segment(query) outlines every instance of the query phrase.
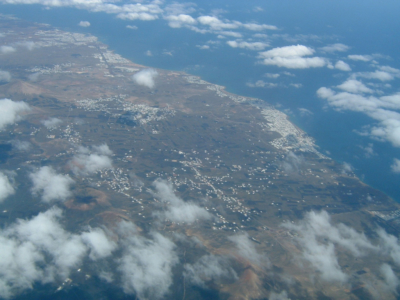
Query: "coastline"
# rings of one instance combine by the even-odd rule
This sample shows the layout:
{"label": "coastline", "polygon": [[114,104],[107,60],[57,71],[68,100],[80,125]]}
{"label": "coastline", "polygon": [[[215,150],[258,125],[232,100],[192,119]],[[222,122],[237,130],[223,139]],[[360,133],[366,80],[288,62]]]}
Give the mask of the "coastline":
{"label": "coastline", "polygon": [[[393,162],[393,158],[400,155],[398,148],[393,148],[387,143],[375,141],[367,137],[361,136],[348,128],[360,129],[365,125],[370,124],[371,120],[356,113],[346,113],[348,127],[341,126],[340,113],[333,111],[322,111],[318,99],[313,99],[316,109],[313,110],[314,106],[310,106],[310,98],[315,98],[315,91],[325,83],[321,83],[306,95],[298,89],[301,94],[298,99],[290,93],[283,92],[287,97],[280,98],[276,91],[267,89],[265,96],[260,91],[255,91],[241,87],[245,81],[236,82],[230,81],[227,86],[246,91],[250,93],[236,93],[241,95],[257,94],[257,97],[273,103],[282,110],[289,110],[290,119],[302,130],[312,136],[319,147],[317,149],[325,155],[333,157],[337,162],[350,164],[357,176],[372,186],[384,192],[397,201],[400,202],[400,190],[397,185],[398,175],[391,173],[390,166]],[[212,64],[207,66],[212,72],[196,68],[196,63],[186,58],[185,63],[180,64],[178,60],[170,58],[160,52],[151,57],[145,56],[144,52],[152,47],[152,43],[143,43],[145,36],[137,30],[133,31],[124,29],[126,24],[118,21],[113,25],[111,31],[98,25],[87,28],[83,28],[76,26],[78,19],[93,19],[93,23],[105,18],[109,22],[113,22],[113,17],[106,14],[97,16],[77,9],[68,9],[75,14],[77,19],[66,20],[59,16],[61,9],[54,8],[50,11],[42,11],[40,6],[31,6],[27,7],[11,5],[4,5],[8,11],[16,12],[29,18],[35,18],[26,13],[30,9],[37,11],[37,15],[46,19],[47,23],[58,24],[58,28],[73,28],[69,31],[89,32],[97,32],[97,36],[109,40],[111,49],[118,49],[117,53],[124,53],[124,57],[131,58],[138,58],[141,63],[155,68],[161,63],[164,70],[186,71],[189,75],[193,69],[195,75],[207,74],[204,78],[208,78],[217,70],[212,68]],[[300,105],[314,112],[309,120],[299,115],[297,109]],[[367,158],[361,147],[365,148],[370,144],[374,144],[375,154]],[[143,24],[142,29],[156,30],[153,25],[148,26]],[[121,40],[131,40],[128,42],[118,41],[117,36],[122,31]],[[269,99],[269,92],[274,93],[273,99]],[[282,99],[282,107],[278,105]],[[194,53],[195,58],[199,53]],[[167,29],[164,33],[170,33]],[[225,84],[226,80],[219,84]],[[20,7],[23,12],[19,13]],[[200,54],[201,59],[205,56]],[[139,45],[135,42],[137,38]],[[210,80],[210,82],[220,82]]]}

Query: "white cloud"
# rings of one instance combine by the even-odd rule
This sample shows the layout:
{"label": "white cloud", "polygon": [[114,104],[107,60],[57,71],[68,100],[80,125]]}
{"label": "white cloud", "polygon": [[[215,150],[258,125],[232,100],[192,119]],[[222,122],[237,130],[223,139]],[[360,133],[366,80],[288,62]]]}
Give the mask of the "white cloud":
{"label": "white cloud", "polygon": [[158,76],[158,72],[156,70],[152,69],[144,69],[133,75],[133,79],[136,84],[144,86],[152,89],[155,85],[155,83],[154,79]]}
{"label": "white cloud", "polygon": [[31,82],[35,82],[40,78],[38,77],[42,74],[39,72],[35,72],[37,73],[33,73],[29,75],[28,76],[28,80],[33,81]]}
{"label": "white cloud", "polygon": [[299,111],[301,116],[304,117],[313,115],[313,112],[305,108],[298,108]]}
{"label": "white cloud", "polygon": [[210,49],[210,46],[208,45],[197,45],[195,46],[202,50],[206,50]]}
{"label": "white cloud", "polygon": [[238,21],[233,21],[225,20],[223,21],[218,18],[214,16],[201,16],[197,18],[198,22],[203,25],[209,26],[210,29],[216,31],[227,29],[233,29],[242,28],[253,31],[274,30],[275,30],[279,29],[275,26],[273,25],[262,24],[250,23],[242,23]]}
{"label": "white cloud", "polygon": [[318,243],[312,236],[308,241],[303,243],[303,258],[310,263],[316,270],[322,279],[329,282],[336,281],[344,283],[348,277],[341,269],[334,251],[334,247],[332,243],[326,245]]}
{"label": "white cloud", "polygon": [[375,138],[382,141],[389,141],[392,145],[396,147],[400,147],[400,113],[380,109],[375,112],[370,114],[373,118],[380,121],[378,125],[373,126],[370,130],[370,135]]}
{"label": "white cloud", "polygon": [[3,172],[0,172],[0,203],[1,203],[9,196],[15,193],[15,191],[13,181],[12,173],[8,173],[9,176],[7,176],[7,174]]}
{"label": "white cloud", "polygon": [[80,21],[78,25],[82,27],[89,27],[91,25],[90,22],[86,21]]}
{"label": "white cloud", "polygon": [[192,13],[196,11],[195,6],[197,6],[193,3],[179,3],[175,2],[171,4],[169,4],[165,7],[165,11],[169,14],[173,15],[186,14]]}
{"label": "white cloud", "polygon": [[372,56],[368,55],[348,55],[348,58],[352,60],[358,61],[362,61],[367,62],[372,60],[373,59]]}
{"label": "white cloud", "polygon": [[371,89],[367,87],[361,82],[357,80],[353,79],[350,79],[340,85],[336,86],[340,89],[350,93],[372,93],[375,92]]}
{"label": "white cloud", "polygon": [[278,294],[279,293],[271,292],[268,299],[271,300],[290,300],[290,297],[289,299],[286,291],[282,291],[282,292]]}
{"label": "white cloud", "polygon": [[391,168],[392,172],[396,173],[400,173],[400,159],[398,159],[394,158],[393,163],[391,166]]}
{"label": "white cloud", "polygon": [[[43,284],[63,281],[68,278],[72,270],[80,267],[84,261],[90,263],[111,257],[115,253],[119,258],[115,259],[118,265],[117,270],[121,275],[121,283],[125,293],[134,294],[141,299],[161,299],[167,294],[172,283],[173,278],[172,269],[179,261],[173,242],[158,233],[150,233],[149,237],[140,236],[138,231],[133,223],[124,221],[118,223],[114,234],[118,235],[118,243],[105,230],[98,228],[90,229],[79,234],[74,234],[65,230],[61,225],[62,213],[61,209],[55,207],[29,220],[20,220],[0,232],[0,298],[11,298],[27,289],[31,289],[34,284]],[[106,271],[101,271],[99,275],[107,282],[113,282],[114,274]]]}
{"label": "white cloud", "polygon": [[197,22],[194,18],[189,15],[185,14],[181,14],[177,15],[169,15],[164,17],[164,19],[165,19],[169,22],[168,25],[173,28],[180,28],[185,25],[193,25],[197,23]]}
{"label": "white cloud", "polygon": [[252,37],[264,39],[268,38],[268,35],[267,34],[257,33],[252,35],[254,36]]}
{"label": "white cloud", "polygon": [[348,173],[352,173],[354,170],[353,166],[350,164],[346,162],[343,162],[342,169],[341,173],[344,174]]}
{"label": "white cloud", "polygon": [[230,267],[229,261],[226,257],[222,256],[214,255],[204,255],[193,264],[184,264],[184,276],[186,280],[193,284],[206,289],[206,282],[211,281],[214,283],[218,282],[221,279],[236,279],[237,275],[235,271]]}
{"label": "white cloud", "polygon": [[93,146],[91,151],[85,147],[79,147],[78,152],[69,163],[69,165],[74,173],[78,175],[89,175],[101,170],[106,169],[112,169],[112,159],[108,156],[112,155],[112,152],[106,144],[98,146]]}
{"label": "white cloud", "polygon": [[294,77],[296,76],[296,75],[286,71],[281,73],[285,75],[287,76]]}
{"label": "white cloud", "polygon": [[365,152],[365,157],[369,158],[370,157],[371,157],[376,154],[375,153],[373,148],[373,144],[371,143],[370,143],[365,147],[360,146],[360,148],[364,150]]}
{"label": "white cloud", "polygon": [[208,42],[207,40],[207,44],[214,45],[218,45],[222,42],[214,40],[209,40]]}
{"label": "white cloud", "polygon": [[384,280],[388,289],[393,293],[397,295],[397,287],[399,286],[400,282],[398,278],[395,274],[391,267],[388,264],[384,263],[386,264],[381,265],[380,270],[381,273],[384,278]]}
{"label": "white cloud", "polygon": [[250,240],[247,234],[242,234],[238,235],[234,235],[227,238],[234,243],[236,247],[237,254],[238,254],[243,258],[249,261],[253,264],[259,267],[264,268],[269,268],[270,264],[268,257],[264,254],[259,254],[255,247],[255,243]]}
{"label": "white cloud", "polygon": [[277,30],[278,28],[276,26],[272,25],[261,24],[249,23],[245,23],[247,24],[243,24],[243,27],[249,30],[255,31],[272,30]]}
{"label": "white cloud", "polygon": [[288,173],[298,172],[300,167],[305,163],[304,158],[301,156],[297,155],[291,151],[286,155],[286,156],[283,162],[282,161],[282,166],[285,172]]}
{"label": "white cloud", "polygon": [[227,41],[227,44],[232,47],[235,48],[243,48],[251,50],[258,50],[256,51],[262,50],[269,46],[269,44],[261,42],[254,42],[236,41]]}
{"label": "white cloud", "polygon": [[4,71],[0,70],[0,82],[9,82],[11,80],[11,76],[10,72],[6,71]]}
{"label": "white cloud", "polygon": [[293,43],[304,42],[311,40],[315,42],[315,41],[320,42],[321,40],[321,36],[316,35],[312,34],[297,34],[293,35],[285,34],[274,34],[273,33],[272,38],[277,38],[282,39],[287,42]]}
{"label": "white cloud", "polygon": [[394,79],[394,75],[390,73],[389,72],[376,70],[377,71],[371,72],[362,72],[354,73],[353,76],[356,77],[361,77],[369,79],[376,79],[382,81],[389,81]]}
{"label": "white cloud", "polygon": [[113,273],[105,271],[101,271],[98,275],[101,279],[108,283],[112,283],[114,280],[114,278]]}
{"label": "white cloud", "polygon": [[393,260],[396,265],[400,266],[400,245],[397,237],[394,236],[389,234],[381,228],[377,230],[378,235],[380,239],[381,250],[384,254],[388,254]]}
{"label": "white cloud", "polygon": [[89,257],[90,259],[95,260],[101,259],[110,256],[115,249],[117,248],[117,244],[108,237],[102,229],[98,228],[94,228],[87,232],[82,232],[81,237],[82,241],[87,245],[90,250]]}
{"label": "white cloud", "polygon": [[296,69],[311,68],[322,67],[326,65],[326,61],[324,58],[318,57],[305,58],[304,56],[314,55],[315,50],[312,49],[303,45],[291,45],[293,46],[280,47],[272,49],[268,51],[258,53],[260,58],[262,59],[261,63],[267,65],[275,65],[279,67],[291,68]]}
{"label": "white cloud", "polygon": [[153,56],[152,52],[149,50],[148,49],[145,53],[146,56]]}
{"label": "white cloud", "polygon": [[397,77],[400,77],[400,70],[389,66],[378,66],[378,68],[380,71],[384,71],[385,72],[390,73]]}
{"label": "white cloud", "polygon": [[274,73],[265,73],[264,76],[268,78],[276,78],[280,77],[280,74]]}
{"label": "white cloud", "polygon": [[218,34],[225,36],[229,36],[237,38],[241,38],[242,36],[243,35],[237,32],[229,31],[219,31]]}
{"label": "white cloud", "polygon": [[326,63],[324,59],[319,57],[308,58],[296,57],[285,58],[279,57],[276,57],[272,58],[268,58],[264,59],[262,63],[266,65],[275,65],[279,67],[298,69],[313,68],[322,67],[326,65]]}
{"label": "white cloud", "polygon": [[32,180],[33,184],[32,190],[33,194],[37,195],[41,194],[41,198],[43,202],[49,203],[57,201],[64,201],[72,195],[69,187],[75,182],[67,175],[57,174],[52,167],[44,166],[37,171],[29,175],[30,179]]}
{"label": "white cloud", "polygon": [[15,140],[10,141],[10,142],[15,149],[19,151],[26,151],[30,149],[31,145],[31,143],[27,141]]}
{"label": "white cloud", "polygon": [[43,120],[40,122],[48,129],[53,129],[57,127],[62,123],[62,120],[57,118],[49,118],[51,119]]}
{"label": "white cloud", "polygon": [[0,130],[4,129],[7,125],[9,125],[13,124],[17,121],[21,120],[21,116],[23,112],[30,110],[30,109],[29,105],[24,102],[15,102],[9,99],[1,99],[0,102]]}
{"label": "white cloud", "polygon": [[328,45],[319,49],[323,50],[322,51],[330,53],[337,52],[345,52],[349,50],[350,48],[349,46],[339,43],[334,44]]}
{"label": "white cloud", "polygon": [[118,269],[122,274],[122,282],[124,292],[130,294],[136,294],[139,299],[161,299],[167,294],[172,283],[172,269],[174,265],[178,263],[178,258],[174,250],[176,245],[171,241],[158,233],[152,233],[150,238],[145,238],[137,235],[134,225],[130,223],[124,222],[120,226],[119,230],[122,237],[121,241],[123,245],[123,252],[122,257],[119,261],[119,265]]}
{"label": "white cloud", "polygon": [[182,222],[190,224],[198,220],[207,220],[212,218],[212,215],[204,209],[192,202],[188,202],[184,201],[175,195],[171,184],[163,180],[156,180],[153,184],[157,190],[154,194],[157,198],[167,205],[166,209],[162,212],[154,213],[158,216],[169,220],[173,222]]}
{"label": "white cloud", "polygon": [[341,60],[340,60],[336,62],[335,67],[337,69],[344,71],[350,71],[352,70],[350,66],[348,64]]}
{"label": "white cloud", "polygon": [[196,19],[203,25],[206,25],[210,27],[210,28],[214,30],[233,29],[239,28],[241,24],[240,22],[236,22],[232,23],[228,21],[229,22],[224,22],[220,20],[216,17],[212,16],[201,16]]}
{"label": "white cloud", "polygon": [[294,57],[300,57],[312,55],[314,54],[315,50],[312,49],[303,45],[291,45],[293,46],[280,47],[274,48],[268,51],[260,53],[261,56],[265,58],[282,57],[287,57],[285,58]]}
{"label": "white cloud", "polygon": [[[378,120],[383,117],[381,114],[385,113],[387,118],[391,113],[393,117],[398,113],[392,111],[387,111],[379,110],[380,108],[395,109],[400,109],[400,94],[395,94],[387,96],[376,97],[372,96],[367,97],[359,94],[344,92],[337,93],[331,89],[323,87],[316,91],[319,97],[327,99],[329,104],[339,110],[347,109],[355,111],[364,112]],[[368,91],[365,86],[355,83],[348,79],[343,85],[340,85],[342,89],[356,90],[360,89],[366,91]]]}
{"label": "white cloud", "polygon": [[107,155],[112,155],[113,153],[111,149],[110,150],[107,144],[102,144],[98,146],[95,146],[97,145],[92,146],[93,151],[98,154]]}
{"label": "white cloud", "polygon": [[158,15],[162,13],[163,11],[156,2],[148,4],[142,3],[138,3],[132,4],[132,3],[121,5],[123,6],[118,6],[114,4],[105,4],[97,5],[95,8],[96,11],[104,11],[108,13],[112,13],[117,14],[117,18],[128,20],[135,20],[150,21],[158,19]]}
{"label": "white cloud", "polygon": [[152,21],[158,19],[158,16],[153,14],[151,14],[144,12],[139,12],[141,13],[135,12],[132,12],[128,13],[121,13],[117,15],[117,19],[118,18],[125,20],[133,20]]}
{"label": "white cloud", "polygon": [[14,47],[6,45],[2,45],[4,46],[0,46],[0,54],[7,54],[15,52],[17,50]]}
{"label": "white cloud", "polygon": [[32,41],[19,41],[21,42],[17,42],[16,45],[22,47],[26,48],[27,50],[32,51],[36,46],[36,44]]}
{"label": "white cloud", "polygon": [[370,128],[368,134],[374,138],[383,141],[389,141],[396,147],[400,147],[400,114],[394,110],[400,109],[400,94],[395,94],[387,96],[376,97],[372,96],[366,97],[360,94],[356,94],[345,92],[336,93],[331,89],[323,87],[316,92],[319,97],[327,100],[329,105],[338,110],[350,110],[364,113],[366,114],[378,122],[378,124]]}
{"label": "white cloud", "polygon": [[304,86],[303,85],[299,83],[292,83],[289,85],[296,88],[300,88]]}
{"label": "white cloud", "polygon": [[274,88],[278,86],[278,84],[276,83],[266,82],[262,80],[259,80],[254,83],[247,83],[245,84],[249,87],[255,87],[270,88]]}
{"label": "white cloud", "polygon": [[126,28],[134,30],[137,30],[139,28],[137,26],[133,25],[127,25]]}
{"label": "white cloud", "polygon": [[[61,282],[70,276],[71,271],[80,267],[84,262],[97,261],[111,257],[118,250],[119,259],[114,260],[118,263],[117,271],[121,273],[121,283],[125,292],[130,294],[134,293],[139,299],[161,299],[167,294],[172,283],[173,277],[172,269],[179,261],[173,242],[158,233],[150,233],[149,237],[140,236],[138,231],[133,223],[124,221],[118,224],[114,233],[119,235],[118,244],[105,230],[98,228],[90,229],[79,234],[74,234],[65,230],[61,224],[62,214],[61,209],[54,207],[28,220],[19,220],[7,228],[0,231],[0,298],[12,298],[27,289],[31,289],[36,284],[44,284]],[[101,270],[99,276],[108,282],[112,282],[115,274]]]}
{"label": "white cloud", "polygon": [[[203,29],[199,28],[196,26],[190,25],[192,26],[188,26],[186,27],[193,31],[198,33],[203,34],[210,33],[211,31],[207,29]],[[221,36],[220,34],[219,36]]]}

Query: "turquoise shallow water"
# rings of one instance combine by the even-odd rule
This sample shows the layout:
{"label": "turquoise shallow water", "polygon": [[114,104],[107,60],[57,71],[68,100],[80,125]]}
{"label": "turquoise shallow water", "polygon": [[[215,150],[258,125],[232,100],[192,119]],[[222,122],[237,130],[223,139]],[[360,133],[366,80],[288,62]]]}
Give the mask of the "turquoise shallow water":
{"label": "turquoise shallow water", "polygon": [[[21,6],[1,5],[0,10],[4,13],[10,13],[27,20],[47,23],[65,30],[87,32],[97,36],[118,53],[138,63],[157,68],[185,71],[200,76],[207,81],[226,86],[228,91],[239,94],[259,98],[276,105],[288,113],[292,121],[315,138],[323,153],[329,152],[330,156],[337,161],[350,163],[355,169],[356,174],[367,183],[385,192],[396,200],[400,201],[399,175],[391,173],[390,168],[394,158],[400,158],[400,150],[385,142],[374,141],[367,137],[358,135],[354,130],[361,130],[363,126],[373,123],[371,119],[364,115],[352,112],[336,112],[331,109],[325,109],[324,101],[316,97],[316,91],[319,87],[338,85],[347,78],[342,73],[326,69],[286,70],[271,66],[269,67],[256,64],[256,52],[234,49],[222,43],[220,47],[211,51],[203,51],[196,47],[216,38],[211,34],[198,34],[186,29],[170,29],[164,20],[148,22],[127,22],[104,13],[95,13],[69,8],[59,8],[47,10],[40,6]],[[399,10],[400,4],[393,1],[378,6],[372,1],[327,1],[322,4],[315,1],[301,1],[301,6],[298,2],[288,1],[254,1],[253,6],[261,6],[265,8],[263,12],[255,14],[241,1],[228,2],[222,0],[198,2],[198,9],[203,8],[205,12],[218,7],[223,8],[226,12],[222,17],[243,21],[252,21],[276,25],[283,30],[278,32],[294,36],[300,34],[314,34],[323,38],[294,42],[290,42],[279,39],[271,39],[271,45],[275,47],[299,43],[316,48],[338,42],[351,46],[349,54],[365,54],[380,53],[392,57],[382,62],[393,67],[400,68],[398,49],[400,48],[399,25],[396,14]],[[277,82],[287,85],[291,83],[300,83],[304,86],[300,89],[279,87],[274,89],[250,88],[245,83],[263,79],[264,72],[276,73],[289,70],[297,77],[281,76]],[[366,158],[363,148],[373,143],[375,155]],[[306,108],[314,113],[305,117],[300,116],[298,108]],[[82,20],[90,21],[91,27],[83,28],[76,25]],[[398,92],[398,83],[393,82],[391,92]],[[126,29],[127,24],[139,26],[138,30]],[[153,56],[144,55],[148,49],[152,52]],[[170,51],[172,56],[163,54]]]}

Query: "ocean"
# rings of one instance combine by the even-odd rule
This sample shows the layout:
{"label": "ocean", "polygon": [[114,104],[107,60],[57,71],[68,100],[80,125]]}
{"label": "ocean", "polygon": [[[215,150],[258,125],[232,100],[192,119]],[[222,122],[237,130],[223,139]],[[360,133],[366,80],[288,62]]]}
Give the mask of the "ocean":
{"label": "ocean", "polygon": [[[25,20],[46,23],[64,30],[91,34],[96,36],[113,50],[134,62],[155,68],[183,71],[200,76],[206,81],[225,86],[229,92],[265,100],[288,114],[290,120],[315,139],[320,151],[340,163],[349,163],[362,181],[386,193],[400,203],[399,174],[392,173],[390,167],[394,158],[400,159],[400,150],[387,142],[377,141],[356,132],[375,122],[364,114],[348,111],[338,112],[326,106],[326,102],[316,96],[316,91],[321,87],[329,87],[337,85],[346,80],[348,74],[325,68],[295,70],[257,64],[257,51],[230,48],[224,40],[219,39],[213,34],[200,34],[184,28],[176,29],[168,27],[166,21],[161,19],[149,22],[141,21],[126,21],[118,19],[112,14],[90,12],[73,8],[53,8],[47,9],[38,5],[0,5],[0,12],[14,15]],[[254,1],[251,8],[245,1],[219,1],[199,1],[196,8],[206,13],[216,8],[221,8],[222,18],[278,25],[279,31],[265,32],[269,35],[268,40],[272,47],[279,47],[297,44],[303,44],[317,49],[328,44],[342,43],[352,47],[343,56],[350,54],[370,54],[379,53],[382,57],[381,63],[400,69],[399,53],[400,45],[398,12],[400,8],[399,2],[391,1],[379,5],[372,1],[288,1]],[[272,88],[258,88],[250,87],[245,83],[253,83],[259,80],[266,80],[264,73],[273,73],[280,74],[279,79],[267,79],[279,86]],[[211,46],[209,50],[202,50],[197,47],[205,44],[209,41],[219,41],[218,46]],[[394,93],[399,91],[398,81],[392,81],[392,87],[385,93]],[[83,28],[78,26],[79,21],[90,21],[91,27]],[[363,71],[364,65],[354,62],[354,70]],[[373,144],[373,154],[368,156],[364,150]],[[256,14],[251,9],[257,5],[265,9]],[[303,108],[312,112],[305,115],[301,114],[299,108]],[[138,30],[127,29],[125,25],[136,25]],[[301,88],[291,87],[291,83],[302,84]],[[289,71],[294,76],[282,74]]]}

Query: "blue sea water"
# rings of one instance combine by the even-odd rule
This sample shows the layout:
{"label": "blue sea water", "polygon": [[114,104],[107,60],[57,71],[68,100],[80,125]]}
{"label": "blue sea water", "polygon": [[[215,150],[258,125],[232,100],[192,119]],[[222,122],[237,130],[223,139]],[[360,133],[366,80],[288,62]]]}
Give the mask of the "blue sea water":
{"label": "blue sea water", "polygon": [[[210,82],[226,86],[228,91],[242,95],[260,98],[287,112],[293,122],[315,138],[320,150],[339,162],[347,162],[353,166],[357,175],[366,183],[388,194],[396,200],[400,201],[399,175],[391,172],[390,167],[394,158],[400,159],[400,149],[393,147],[390,143],[372,140],[368,137],[357,134],[364,126],[373,124],[373,120],[363,114],[352,112],[338,112],[326,107],[326,103],[315,95],[318,88],[338,85],[347,79],[346,74],[325,68],[298,70],[288,70],[272,66],[264,66],[256,63],[256,53],[248,50],[230,48],[222,41],[220,47],[207,51],[201,50],[195,45],[202,45],[211,40],[217,40],[214,34],[199,34],[184,28],[174,29],[168,27],[166,21],[162,20],[147,22],[140,21],[130,22],[117,19],[114,15],[103,13],[93,13],[72,8],[56,8],[46,9],[38,5],[1,5],[0,12],[12,14],[23,19],[50,24],[65,30],[79,32],[87,32],[97,36],[112,49],[135,62],[156,68],[184,71],[197,75]],[[349,52],[342,55],[379,53],[390,57],[382,63],[400,69],[399,51],[400,47],[400,22],[398,16],[400,9],[400,2],[390,0],[380,3],[371,0],[351,1],[336,0],[320,1],[311,0],[297,1],[286,0],[278,1],[252,1],[251,6],[245,1],[218,1],[195,1],[199,10],[206,14],[217,8],[224,10],[220,17],[245,22],[251,21],[276,25],[281,30],[269,34],[286,34],[292,37],[297,36],[299,41],[286,41],[281,38],[274,38],[270,40],[272,48],[300,43],[315,48],[335,43],[342,43],[352,47]],[[287,70],[297,77],[281,76],[276,82],[286,86],[292,83],[301,83],[303,88],[278,87],[269,89],[248,87],[246,83],[264,79],[264,73],[280,73]],[[367,157],[364,150],[372,142],[375,155]],[[313,115],[301,116],[298,108],[305,108],[313,112]],[[77,25],[81,20],[89,21],[92,25],[86,29]],[[364,66],[355,62],[354,71],[362,71]],[[398,83],[393,82],[391,92],[399,92]],[[126,29],[126,25],[138,25],[138,30]],[[257,6],[263,7],[263,11],[255,13],[252,9]],[[153,56],[145,55],[149,49]],[[318,40],[309,36],[319,36]]]}

